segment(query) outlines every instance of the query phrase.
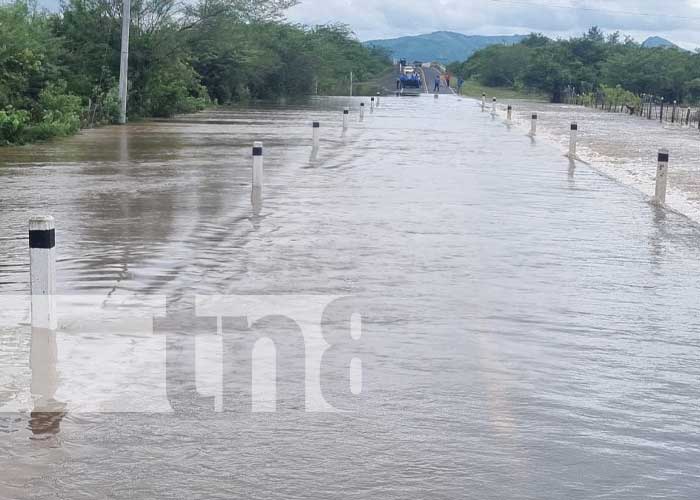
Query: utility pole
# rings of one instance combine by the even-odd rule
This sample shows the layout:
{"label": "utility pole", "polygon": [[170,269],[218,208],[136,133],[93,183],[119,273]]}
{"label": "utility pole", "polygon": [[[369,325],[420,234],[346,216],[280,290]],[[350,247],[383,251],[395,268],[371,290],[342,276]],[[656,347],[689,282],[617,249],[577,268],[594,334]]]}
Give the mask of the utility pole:
{"label": "utility pole", "polygon": [[129,37],[130,21],[130,0],[123,0],[122,27],[121,50],[120,75],[119,82],[120,115],[119,120],[120,124],[125,124],[127,120],[127,104],[128,70]]}

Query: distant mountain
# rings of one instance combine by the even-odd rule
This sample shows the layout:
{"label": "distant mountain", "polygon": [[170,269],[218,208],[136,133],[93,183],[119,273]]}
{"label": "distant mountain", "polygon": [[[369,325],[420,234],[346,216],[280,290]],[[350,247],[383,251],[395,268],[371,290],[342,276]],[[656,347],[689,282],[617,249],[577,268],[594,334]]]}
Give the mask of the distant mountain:
{"label": "distant mountain", "polygon": [[646,39],[642,44],[643,47],[650,48],[662,47],[667,48],[678,48],[677,45],[663,38],[655,36],[653,36]]}
{"label": "distant mountain", "polygon": [[526,36],[520,35],[492,36],[480,36],[476,35],[470,36],[454,32],[440,31],[428,34],[390,39],[365,41],[365,45],[386,48],[395,58],[404,58],[410,61],[418,60],[426,62],[431,61],[445,63],[456,61],[462,61],[468,58],[479,49],[496,44],[504,44],[511,45],[519,42]]}

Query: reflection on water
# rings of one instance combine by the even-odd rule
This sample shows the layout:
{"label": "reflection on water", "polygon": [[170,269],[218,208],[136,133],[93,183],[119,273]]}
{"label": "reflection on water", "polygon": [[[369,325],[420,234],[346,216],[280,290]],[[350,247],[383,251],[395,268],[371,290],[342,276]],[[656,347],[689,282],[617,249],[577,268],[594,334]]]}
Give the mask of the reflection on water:
{"label": "reflection on water", "polygon": [[43,329],[32,328],[30,357],[31,379],[31,392],[34,403],[34,408],[30,415],[29,426],[34,436],[57,434],[60,430],[60,424],[65,412],[65,404],[55,400],[55,395],[58,387],[56,334],[52,331]]}
{"label": "reflection on water", "polygon": [[[689,152],[695,144],[678,130],[663,136],[645,122],[628,129],[629,118],[563,106],[515,103],[516,117],[539,112],[537,141],[481,111],[473,100],[429,96],[412,99],[387,97],[360,122],[352,117],[347,131],[342,131],[342,108],[359,102],[348,98],[214,110],[190,116],[86,131],[75,137],[36,146],[5,149],[0,164],[0,295],[26,293],[28,274],[26,223],[30,214],[49,213],[57,219],[58,293],[93,294],[104,308],[135,294],[167,297],[172,338],[138,330],[111,332],[102,323],[66,322],[58,334],[36,335],[23,320],[0,323],[0,405],[17,409],[0,417],[0,498],[231,498],[459,498],[469,495],[483,499],[695,498],[700,480],[700,413],[696,399],[700,360],[696,275],[700,274],[699,228],[685,217],[649,204],[647,197],[596,172],[622,172],[646,186],[656,168],[651,154],[648,173],[642,160],[662,142],[679,151],[670,183],[690,192],[696,175]],[[346,413],[305,413],[305,353],[298,336],[302,325],[272,314],[257,321],[192,316],[191,298],[197,294],[345,296],[362,319],[361,342],[331,352],[321,383],[324,397]],[[262,381],[277,373],[277,401],[263,390],[256,401],[249,351],[260,348],[275,352],[277,362],[264,366]],[[147,407],[132,394],[156,388],[170,367],[179,373],[169,391],[178,408]],[[250,148],[254,141],[265,142],[265,192],[251,191]],[[580,153],[593,167],[563,158],[571,120],[580,124]],[[354,397],[347,385],[349,359],[362,361],[362,393]],[[114,407],[80,406],[76,398],[107,395],[131,411],[117,414]],[[310,121],[321,121],[321,149],[313,152]],[[128,371],[128,384],[113,376],[115,366]],[[250,413],[256,403],[277,413]],[[267,335],[275,344],[252,344]]]}

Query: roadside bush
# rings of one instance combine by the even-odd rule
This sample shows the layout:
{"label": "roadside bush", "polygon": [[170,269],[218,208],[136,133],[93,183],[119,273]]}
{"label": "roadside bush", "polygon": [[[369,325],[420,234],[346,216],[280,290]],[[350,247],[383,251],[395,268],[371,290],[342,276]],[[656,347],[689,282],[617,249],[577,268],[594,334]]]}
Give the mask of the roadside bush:
{"label": "roadside bush", "polygon": [[0,110],[0,144],[4,145],[23,142],[26,129],[30,119],[29,113],[25,110],[15,110],[9,107],[5,110]]}
{"label": "roadside bush", "polygon": [[44,140],[57,136],[68,136],[80,130],[80,116],[82,109],[81,98],[65,92],[65,82],[60,82],[55,84],[50,84],[40,92],[35,113],[35,124],[28,128],[25,139],[29,141]]}

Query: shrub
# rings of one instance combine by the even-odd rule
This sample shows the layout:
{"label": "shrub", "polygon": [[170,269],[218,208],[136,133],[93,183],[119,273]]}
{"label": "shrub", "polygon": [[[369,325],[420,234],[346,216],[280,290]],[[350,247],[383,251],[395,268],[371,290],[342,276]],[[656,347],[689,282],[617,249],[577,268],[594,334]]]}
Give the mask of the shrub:
{"label": "shrub", "polygon": [[5,110],[0,110],[0,143],[4,145],[24,142],[24,137],[27,126],[30,120],[30,114],[25,110],[15,110],[9,107]]}

